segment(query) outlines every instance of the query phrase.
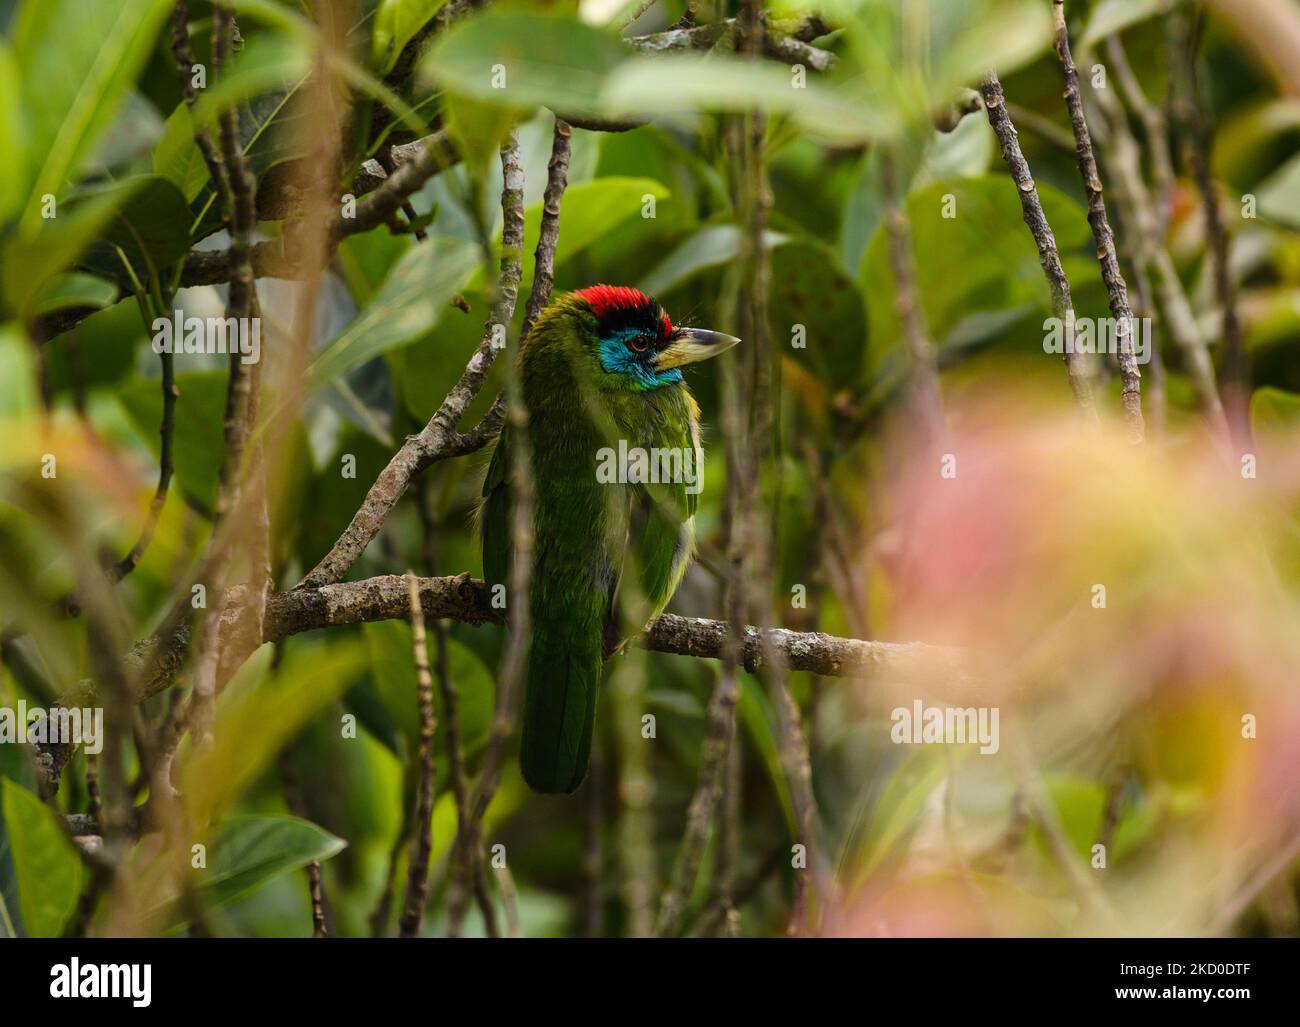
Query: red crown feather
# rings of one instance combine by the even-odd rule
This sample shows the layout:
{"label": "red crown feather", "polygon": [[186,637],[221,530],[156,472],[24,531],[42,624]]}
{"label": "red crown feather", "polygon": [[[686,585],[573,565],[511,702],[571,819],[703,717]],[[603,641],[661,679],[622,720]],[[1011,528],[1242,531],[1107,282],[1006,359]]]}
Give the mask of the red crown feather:
{"label": "red crown feather", "polygon": [[[652,310],[659,311],[657,302],[637,289],[629,287],[599,284],[575,291],[575,295],[579,296],[589,304],[597,318],[604,319],[607,314],[616,311],[642,312]],[[662,313],[661,335],[665,340],[674,329],[667,313]]]}

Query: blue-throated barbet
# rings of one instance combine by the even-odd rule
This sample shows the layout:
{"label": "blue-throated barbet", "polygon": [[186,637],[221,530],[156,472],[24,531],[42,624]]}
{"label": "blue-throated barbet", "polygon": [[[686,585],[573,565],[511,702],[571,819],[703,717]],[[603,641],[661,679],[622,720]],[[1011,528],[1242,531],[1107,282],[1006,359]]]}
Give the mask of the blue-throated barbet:
{"label": "blue-throated barbet", "polygon": [[[721,353],[740,340],[717,332],[674,326],[655,300],[632,288],[599,285],[559,296],[541,314],[519,348],[518,369],[527,414],[535,491],[533,572],[530,593],[532,629],[528,652],[520,768],[528,785],[540,792],[572,792],[582,781],[588,764],[601,666],[628,632],[638,630],[662,611],[681,580],[694,550],[693,518],[702,477],[699,407],[683,380],[681,367]],[[484,575],[489,587],[507,584],[511,545],[508,449],[512,432],[507,427],[495,447],[484,483],[481,513]]]}

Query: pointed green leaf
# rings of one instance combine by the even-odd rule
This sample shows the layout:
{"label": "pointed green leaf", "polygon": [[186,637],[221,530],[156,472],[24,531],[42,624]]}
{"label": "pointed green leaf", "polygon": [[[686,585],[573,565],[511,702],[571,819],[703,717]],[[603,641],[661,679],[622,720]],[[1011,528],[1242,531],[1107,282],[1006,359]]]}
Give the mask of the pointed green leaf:
{"label": "pointed green leaf", "polygon": [[327,860],[342,850],[346,843],[313,823],[291,816],[246,816],[233,816],[225,822],[208,848],[209,864],[206,869],[192,871],[199,899],[209,909],[228,904],[278,876],[304,867],[311,862]]}
{"label": "pointed green leaf", "polygon": [[377,294],[348,327],[319,353],[308,369],[309,387],[316,390],[390,349],[411,341],[432,329],[447,310],[452,299],[465,285],[479,263],[478,247],[466,241],[444,237],[435,237],[410,248],[391,270]]}
{"label": "pointed green leaf", "polygon": [[34,795],[5,778],[0,784],[0,798],[11,857],[16,878],[23,923],[28,937],[57,937],[76,907],[80,892],[81,874],[80,860],[55,818],[55,814]]}
{"label": "pointed green leaf", "polygon": [[447,0],[379,0],[373,19],[371,66],[384,75],[391,71],[402,51],[419,30],[444,6]]}
{"label": "pointed green leaf", "polygon": [[598,97],[609,73],[629,56],[629,48],[612,34],[572,18],[517,10],[492,10],[460,22],[435,45],[421,63],[421,75],[463,95],[502,106],[521,109],[542,105],[570,112],[597,113]]}
{"label": "pointed green leaf", "polygon": [[16,62],[6,40],[0,38],[0,159],[0,224],[4,223],[18,208],[24,199],[27,173],[28,148],[21,93],[22,86]]}
{"label": "pointed green leaf", "polygon": [[62,194],[81,159],[87,155],[116,112],[126,90],[148,58],[164,18],[172,7],[170,0],[118,0],[112,3],[85,4],[79,0],[27,0],[15,15],[13,40],[21,82],[28,84],[24,96],[29,152],[33,156],[27,204],[22,213],[23,234],[29,238],[41,228],[41,196]]}

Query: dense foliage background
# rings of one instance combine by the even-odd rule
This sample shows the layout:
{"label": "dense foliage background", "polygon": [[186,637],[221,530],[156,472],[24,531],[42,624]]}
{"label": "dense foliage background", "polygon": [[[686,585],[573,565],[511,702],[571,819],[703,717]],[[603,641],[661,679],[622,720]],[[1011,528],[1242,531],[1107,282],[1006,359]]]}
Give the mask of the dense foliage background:
{"label": "dense foliage background", "polygon": [[[229,62],[212,53],[214,6],[194,0],[180,19],[206,80],[186,103],[168,0],[0,0],[0,707],[74,697],[107,707],[111,743],[97,762],[75,753],[51,796],[32,747],[0,744],[0,936],[93,933],[312,934],[315,890],[330,934],[394,933],[421,831],[418,676],[405,614],[231,647],[205,671],[220,584],[253,583],[265,557],[274,590],[290,589],[328,553],[395,452],[433,417],[475,353],[500,290],[503,144],[517,132],[526,213],[521,288],[508,343],[459,423],[467,433],[491,411],[526,313],[557,113],[574,124],[554,258],[556,290],[608,281],[652,292],[676,320],[744,335],[747,345],[689,375],[704,412],[708,472],[696,523],[702,551],[670,609],[726,621],[725,582],[746,517],[747,619],[840,637],[961,647],[970,657],[962,673],[873,674],[738,673],[735,746],[710,756],[708,706],[726,675],[721,661],[634,648],[610,664],[590,778],[573,797],[537,797],[519,779],[510,733],[482,825],[482,896],[502,934],[648,934],[691,829],[687,806],[716,769],[723,785],[675,933],[1295,933],[1297,802],[1300,329],[1300,16],[1293,2],[1070,1],[1065,9],[1124,275],[1163,359],[1142,368],[1146,442],[1127,441],[1115,358],[1088,360],[1100,420],[1080,419],[1061,361],[1042,350],[1050,292],[993,129],[968,92],[996,67],[1081,317],[1110,316],[1052,41],[1052,0],[829,0],[824,5],[700,3],[634,3],[239,0]],[[505,632],[466,617],[429,620],[432,674],[455,691],[455,741],[442,687],[436,688],[429,897],[421,932],[487,931],[457,839],[456,763],[475,787],[488,764]],[[158,315],[221,316],[237,298],[195,251],[227,251],[239,229],[195,137],[220,145],[219,112],[230,112],[258,196],[253,245],[264,369],[243,460],[229,466],[228,359],[179,353],[168,371],[150,345]],[[473,522],[486,450],[435,461],[409,489],[347,576],[482,574]],[[891,742],[891,710],[920,701],[1001,709],[1001,750]],[[458,155],[364,232],[341,227],[399,174],[389,148],[437,133]],[[206,745],[182,737],[170,775],[178,794],[161,817],[153,768],[171,727],[202,725],[204,673],[218,681]],[[132,643],[162,632],[173,681],[138,706],[123,698],[149,678]],[[918,350],[902,319],[918,312],[946,424],[926,438]],[[753,481],[726,480],[727,380],[740,407]],[[1218,421],[1189,372],[1198,345],[1214,364],[1228,417]],[[149,525],[161,461],[175,467],[137,566],[104,576]],[[1226,296],[1204,214],[1207,184],[1229,239]],[[267,524],[226,490],[230,478],[267,500]],[[742,31],[762,6],[784,51]],[[661,33],[684,17],[711,30],[670,46]],[[175,375],[174,423],[165,429],[163,373]],[[1238,353],[1222,327],[1229,304],[1242,326]],[[1119,87],[1118,46],[1140,93]],[[173,648],[171,610],[193,624]],[[234,524],[224,548],[215,542],[218,513]],[[208,581],[207,604],[193,611],[191,585]],[[804,730],[782,712],[787,687]]]}

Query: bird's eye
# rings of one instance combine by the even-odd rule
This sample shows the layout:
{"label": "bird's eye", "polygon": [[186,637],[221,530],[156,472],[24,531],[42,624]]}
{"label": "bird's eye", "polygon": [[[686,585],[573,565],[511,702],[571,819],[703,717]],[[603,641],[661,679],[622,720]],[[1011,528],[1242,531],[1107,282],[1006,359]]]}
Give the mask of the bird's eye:
{"label": "bird's eye", "polygon": [[629,347],[634,351],[640,353],[646,352],[650,345],[650,337],[643,335],[639,335],[631,338],[628,343]]}

